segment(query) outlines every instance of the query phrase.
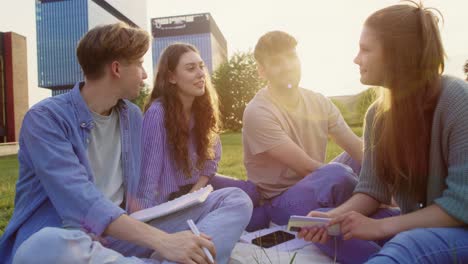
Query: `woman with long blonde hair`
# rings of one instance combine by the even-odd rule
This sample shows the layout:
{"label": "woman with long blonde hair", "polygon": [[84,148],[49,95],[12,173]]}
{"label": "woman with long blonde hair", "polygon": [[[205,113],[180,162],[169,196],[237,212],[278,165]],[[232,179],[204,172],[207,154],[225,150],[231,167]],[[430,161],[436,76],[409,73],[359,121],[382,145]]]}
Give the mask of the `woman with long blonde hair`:
{"label": "woman with long blonde hair", "polygon": [[[384,95],[367,111],[364,136],[365,152],[359,182],[352,197],[339,207],[329,210],[312,211],[309,216],[332,218],[329,225],[339,224],[342,238],[338,238],[336,252],[325,227],[300,230],[299,237],[321,244],[316,244],[327,254],[332,255],[337,252],[339,261],[345,263],[468,263],[468,136],[468,85],[464,80],[442,75],[445,55],[437,23],[436,9],[426,8],[410,0],[409,4],[394,5],[375,12],[365,21],[360,40],[360,50],[354,62],[360,66],[361,80],[363,84],[383,87]],[[399,208],[382,208],[382,204],[390,204],[393,196]]]}

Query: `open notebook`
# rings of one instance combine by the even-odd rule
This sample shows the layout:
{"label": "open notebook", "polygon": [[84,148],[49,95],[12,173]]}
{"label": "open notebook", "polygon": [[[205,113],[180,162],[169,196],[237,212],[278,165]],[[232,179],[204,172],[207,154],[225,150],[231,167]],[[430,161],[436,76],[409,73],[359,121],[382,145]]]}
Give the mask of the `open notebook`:
{"label": "open notebook", "polygon": [[186,194],[175,199],[155,206],[150,208],[144,209],[130,214],[130,216],[136,219],[144,222],[176,212],[184,209],[204,202],[207,198],[209,194],[213,191],[213,187],[211,185],[207,185],[207,186],[196,191],[191,193]]}

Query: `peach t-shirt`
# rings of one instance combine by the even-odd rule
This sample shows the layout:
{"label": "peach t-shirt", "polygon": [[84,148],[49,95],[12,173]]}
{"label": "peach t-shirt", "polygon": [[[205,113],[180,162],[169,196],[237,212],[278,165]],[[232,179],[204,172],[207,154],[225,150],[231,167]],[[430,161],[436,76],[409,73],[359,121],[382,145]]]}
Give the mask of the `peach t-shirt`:
{"label": "peach t-shirt", "polygon": [[256,184],[265,199],[274,198],[303,178],[280,162],[269,157],[265,152],[291,140],[303,150],[312,158],[323,163],[325,159],[328,136],[341,133],[347,126],[337,107],[326,97],[320,94],[303,88],[299,88],[300,94],[297,104],[291,107],[280,104],[274,100],[267,88],[262,88],[248,104],[244,112],[242,133],[243,137],[244,159],[248,179]]}

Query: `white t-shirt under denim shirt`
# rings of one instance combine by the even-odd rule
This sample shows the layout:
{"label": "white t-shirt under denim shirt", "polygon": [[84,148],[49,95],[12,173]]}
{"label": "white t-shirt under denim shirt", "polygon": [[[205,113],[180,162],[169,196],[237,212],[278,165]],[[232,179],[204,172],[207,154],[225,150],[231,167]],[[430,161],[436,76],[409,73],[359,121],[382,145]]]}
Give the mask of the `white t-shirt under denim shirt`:
{"label": "white t-shirt under denim shirt", "polygon": [[123,177],[121,159],[121,142],[119,116],[118,110],[113,108],[109,116],[102,116],[92,111],[92,114],[95,124],[90,134],[88,148],[88,155],[91,167],[93,169],[94,177],[94,181],[99,190],[116,205],[120,206],[122,203],[124,198]]}

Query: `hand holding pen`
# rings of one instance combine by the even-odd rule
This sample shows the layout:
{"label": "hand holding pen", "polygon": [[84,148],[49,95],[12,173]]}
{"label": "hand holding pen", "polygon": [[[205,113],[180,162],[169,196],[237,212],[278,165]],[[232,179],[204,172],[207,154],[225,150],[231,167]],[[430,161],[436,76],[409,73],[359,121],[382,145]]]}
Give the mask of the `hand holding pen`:
{"label": "hand holding pen", "polygon": [[[198,236],[202,236],[201,235],[197,227],[193,221],[194,220],[190,219],[186,221],[194,235]],[[205,247],[203,247],[203,251],[210,262],[211,263],[215,263],[212,255],[209,250]]]}
{"label": "hand holding pen", "polygon": [[203,249],[207,248],[210,255],[215,257],[216,254],[215,247],[210,237],[204,234],[196,235],[190,230],[183,231],[170,234],[170,233],[161,232],[158,241],[160,242],[155,245],[153,254],[151,256],[152,259],[161,260],[159,261],[166,260],[178,263],[203,264],[212,264],[208,256]]}

